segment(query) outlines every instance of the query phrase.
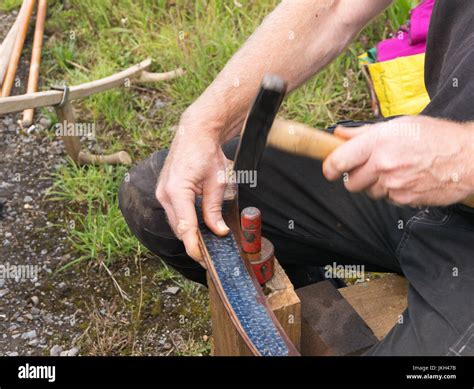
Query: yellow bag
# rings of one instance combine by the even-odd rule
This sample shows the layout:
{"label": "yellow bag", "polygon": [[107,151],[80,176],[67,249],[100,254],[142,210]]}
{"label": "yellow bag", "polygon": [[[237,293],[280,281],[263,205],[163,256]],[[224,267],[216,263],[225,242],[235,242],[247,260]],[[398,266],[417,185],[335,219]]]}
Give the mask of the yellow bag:
{"label": "yellow bag", "polygon": [[389,61],[374,63],[371,64],[366,62],[381,111],[382,115],[385,117],[397,115],[412,115],[420,113],[430,101],[424,82],[424,67],[425,53],[404,57],[400,57]]}

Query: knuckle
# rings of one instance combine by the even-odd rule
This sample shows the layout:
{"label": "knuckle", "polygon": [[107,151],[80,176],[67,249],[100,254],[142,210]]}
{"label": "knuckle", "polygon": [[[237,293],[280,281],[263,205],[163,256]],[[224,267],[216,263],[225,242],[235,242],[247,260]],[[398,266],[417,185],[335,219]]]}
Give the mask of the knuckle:
{"label": "knuckle", "polygon": [[358,187],[358,185],[357,181],[349,177],[350,178],[345,181],[344,180],[344,185],[347,191],[348,190],[349,192],[353,192],[357,191]]}
{"label": "knuckle", "polygon": [[387,178],[385,182],[385,186],[390,190],[396,190],[401,189],[405,186],[404,185],[403,181],[397,178]]}
{"label": "knuckle", "polygon": [[211,215],[220,214],[222,210],[222,207],[220,203],[214,202],[212,203],[210,203],[206,204],[205,208],[205,218],[207,215],[207,217]]}
{"label": "knuckle", "polygon": [[337,157],[337,155],[335,159],[334,157],[331,162],[335,170],[340,173],[344,172],[346,166],[345,162],[342,157]]}
{"label": "knuckle", "polygon": [[397,163],[394,159],[386,155],[379,153],[377,157],[375,159],[375,164],[377,172],[385,172],[393,170],[396,167]]}
{"label": "knuckle", "polygon": [[167,196],[163,186],[159,185],[157,186],[155,194],[157,199],[161,204],[166,203],[167,199]]}
{"label": "knuckle", "polygon": [[414,202],[414,198],[412,195],[408,194],[394,194],[396,195],[391,195],[389,196],[390,200],[394,201],[395,203],[403,206],[412,204]]}

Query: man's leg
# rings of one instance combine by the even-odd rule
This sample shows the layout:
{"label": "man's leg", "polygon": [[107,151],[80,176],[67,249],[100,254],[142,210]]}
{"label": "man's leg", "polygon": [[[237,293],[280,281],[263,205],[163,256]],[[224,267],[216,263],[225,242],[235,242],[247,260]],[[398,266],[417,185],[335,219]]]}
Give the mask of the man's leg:
{"label": "man's leg", "polygon": [[404,275],[409,280],[408,307],[400,321],[392,330],[385,339],[369,351],[367,355],[474,355],[474,247],[472,242],[474,238],[474,210],[460,205],[444,208],[431,208],[420,212],[410,220],[405,229],[404,235],[397,249],[397,253]]}

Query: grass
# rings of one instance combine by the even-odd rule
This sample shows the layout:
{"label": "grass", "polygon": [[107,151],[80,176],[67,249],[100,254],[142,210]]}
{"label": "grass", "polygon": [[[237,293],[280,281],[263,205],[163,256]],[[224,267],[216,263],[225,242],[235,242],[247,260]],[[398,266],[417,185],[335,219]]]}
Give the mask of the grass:
{"label": "grass", "polygon": [[[70,0],[66,3],[58,0],[50,2],[42,67],[43,89],[54,83],[66,82],[71,85],[103,77],[140,61],[147,57],[153,58],[153,71],[166,71],[179,67],[185,68],[187,73],[184,77],[167,82],[145,86],[147,90],[131,88],[116,89],[96,95],[75,104],[79,121],[95,123],[98,135],[98,143],[109,152],[126,149],[136,162],[154,151],[168,146],[172,137],[171,127],[176,124],[182,111],[197,98],[237,49],[278,2],[274,0],[262,2],[241,0],[242,7],[235,6],[233,1],[215,0],[204,1],[182,0]],[[125,169],[121,167],[96,167],[78,168],[68,164],[57,173],[51,198],[69,203],[74,228],[70,228],[71,245],[79,254],[78,260],[102,260],[109,262],[122,258],[133,258],[140,247],[128,231],[118,209],[117,194]],[[406,20],[409,9],[415,4],[414,0],[398,0],[386,13],[364,30],[358,40],[331,65],[286,100],[283,109],[287,117],[316,126],[326,126],[340,119],[366,119],[371,117],[368,91],[357,64],[357,55],[384,38]],[[1,8],[10,9],[20,2],[13,0],[3,0]],[[165,104],[164,108],[156,109],[157,104]]]}
{"label": "grass", "polygon": [[22,0],[2,0],[2,1],[0,4],[0,11],[10,12],[11,11],[15,9],[20,7],[22,3]]}

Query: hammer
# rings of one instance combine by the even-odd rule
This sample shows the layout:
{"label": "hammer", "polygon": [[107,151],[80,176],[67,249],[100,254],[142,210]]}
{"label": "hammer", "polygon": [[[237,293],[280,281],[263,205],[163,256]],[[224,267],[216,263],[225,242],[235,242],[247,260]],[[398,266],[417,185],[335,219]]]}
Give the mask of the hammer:
{"label": "hammer", "polygon": [[[274,75],[265,75],[256,99],[249,113],[242,133],[241,146],[244,140],[246,146],[246,153],[253,153],[253,163],[245,168],[256,169],[263,153],[264,148],[266,144],[289,153],[319,160],[323,160],[337,148],[343,144],[345,140],[327,132],[319,130],[297,122],[286,120],[276,119],[276,115],[287,90],[287,85],[282,79]],[[474,207],[474,195],[471,195],[461,203],[470,207]],[[241,166],[234,166],[236,171],[243,170]],[[254,146],[249,148],[249,143]]]}

